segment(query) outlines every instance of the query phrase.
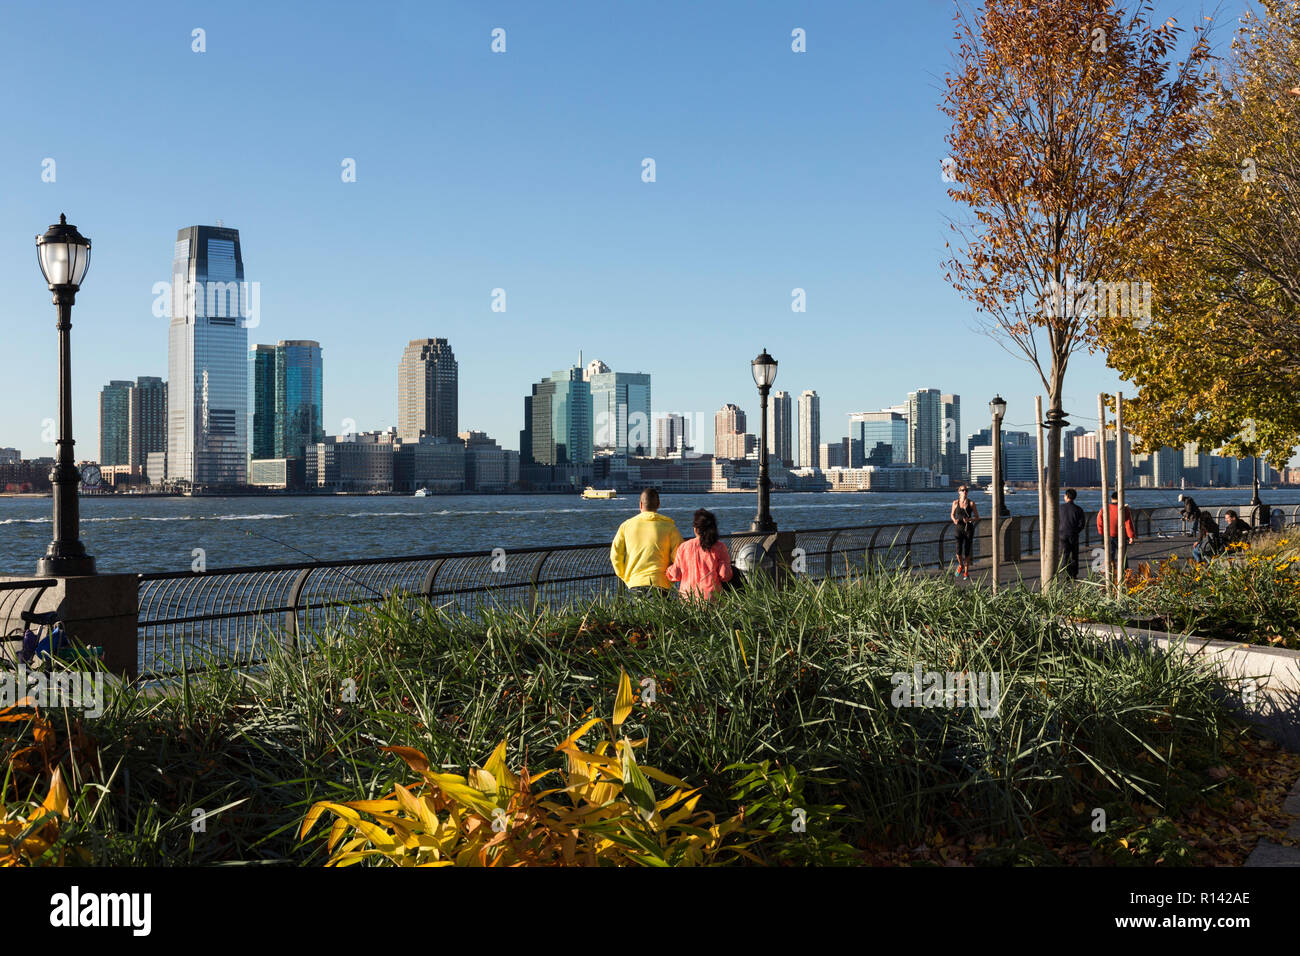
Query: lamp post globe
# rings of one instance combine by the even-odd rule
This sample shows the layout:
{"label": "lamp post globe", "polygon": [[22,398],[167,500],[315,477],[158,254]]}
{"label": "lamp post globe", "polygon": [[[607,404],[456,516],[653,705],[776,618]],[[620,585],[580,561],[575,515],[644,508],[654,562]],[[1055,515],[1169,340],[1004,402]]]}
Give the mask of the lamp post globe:
{"label": "lamp post globe", "polygon": [[764,350],[751,362],[751,370],[760,394],[761,419],[759,441],[758,509],[750,531],[769,534],[777,532],[777,527],[770,513],[770,483],[767,440],[768,426],[768,395],[777,373],[777,361]]}
{"label": "lamp post globe", "polygon": [[91,242],[61,215],[59,223],[51,225],[45,233],[36,237],[38,261],[56,307],[59,346],[58,405],[59,410],[56,460],[50,476],[53,495],[53,535],[45,556],[38,563],[37,573],[43,576],[65,577],[95,574],[94,559],[88,554],[79,538],[79,512],[78,489],[81,477],[75,463],[72,429],[72,399],[70,346],[71,308],[89,267]]}

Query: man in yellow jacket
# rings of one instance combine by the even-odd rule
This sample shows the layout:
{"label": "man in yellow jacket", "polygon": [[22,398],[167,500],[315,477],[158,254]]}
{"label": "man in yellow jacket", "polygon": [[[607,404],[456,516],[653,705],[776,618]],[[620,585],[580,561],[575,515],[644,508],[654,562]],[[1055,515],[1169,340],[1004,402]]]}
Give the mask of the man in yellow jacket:
{"label": "man in yellow jacket", "polygon": [[683,540],[674,522],[658,513],[659,495],[655,489],[645,489],[640,496],[640,513],[621,524],[611,546],[610,559],[616,574],[631,591],[642,594],[667,592],[671,587],[666,572]]}

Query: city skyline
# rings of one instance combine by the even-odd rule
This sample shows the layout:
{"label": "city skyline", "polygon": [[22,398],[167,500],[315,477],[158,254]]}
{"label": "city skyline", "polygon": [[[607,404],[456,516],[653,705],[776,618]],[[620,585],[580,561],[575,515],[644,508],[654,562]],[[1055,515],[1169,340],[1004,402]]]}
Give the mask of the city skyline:
{"label": "city skyline", "polygon": [[[776,4],[721,4],[705,9],[667,2],[651,23],[585,2],[566,10],[414,11],[405,34],[349,29],[330,3],[307,25],[289,11],[267,11],[251,34],[214,11],[206,53],[191,51],[189,29],[164,7],[129,27],[99,12],[68,26],[40,7],[15,11],[0,67],[12,86],[58,54],[89,99],[74,133],[33,103],[16,103],[0,172],[11,186],[1,197],[0,279],[9,294],[8,345],[24,358],[24,377],[1,383],[0,446],[52,455],[43,422],[55,416],[53,333],[45,320],[49,297],[31,258],[31,237],[65,210],[96,246],[74,321],[75,430],[80,458],[95,456],[98,389],[109,380],[170,375],[152,304],[166,275],[167,234],[182,223],[223,221],[240,229],[262,296],[259,341],[308,337],[357,370],[325,381],[326,432],[338,433],[345,418],[362,431],[392,425],[391,358],[414,335],[437,335],[457,343],[466,412],[457,425],[515,441],[519,389],[584,348],[617,368],[652,371],[665,409],[710,413],[728,400],[758,412],[747,363],[763,345],[782,363],[776,389],[817,389],[827,423],[931,381],[966,397],[968,421],[999,390],[1009,401],[1008,425],[1028,428],[1039,383],[1031,369],[985,336],[974,311],[941,278],[947,217],[955,212],[941,177],[945,128],[935,79],[949,69],[947,5],[918,4],[897,10],[867,57],[859,44],[882,27],[866,4],[793,12]],[[240,106],[242,151],[190,150],[181,164],[120,134],[193,113],[192,89],[215,82]],[[1071,422],[1093,425],[1097,392],[1123,389],[1097,356],[1080,353],[1071,360],[1066,403]],[[339,62],[380,53],[391,68],[382,78],[347,68],[340,89]],[[418,239],[399,248],[372,239],[413,219]],[[430,72],[424,35],[454,36]],[[1161,2],[1156,12],[1196,20],[1194,4]],[[510,32],[508,53],[492,54],[489,33],[497,25]],[[790,51],[794,26],[807,30],[807,53]],[[414,123],[415,105],[433,98],[440,110]],[[656,160],[655,182],[641,180],[645,158]],[[46,157],[57,163],[53,181],[41,179]],[[590,85],[592,70],[608,78],[599,94]],[[499,136],[481,138],[485,116]],[[694,25],[683,36],[675,9]]]}

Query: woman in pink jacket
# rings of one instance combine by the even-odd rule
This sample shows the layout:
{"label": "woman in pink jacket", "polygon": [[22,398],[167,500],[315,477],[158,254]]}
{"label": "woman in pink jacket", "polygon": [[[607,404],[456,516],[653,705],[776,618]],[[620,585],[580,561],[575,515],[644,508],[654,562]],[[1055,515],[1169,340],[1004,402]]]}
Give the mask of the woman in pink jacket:
{"label": "woman in pink jacket", "polygon": [[700,509],[695,512],[693,522],[696,537],[683,543],[677,550],[673,563],[666,571],[668,579],[680,583],[679,591],[683,598],[709,599],[721,589],[722,583],[731,580],[733,571],[727,546],[720,541],[716,517],[708,510]]}

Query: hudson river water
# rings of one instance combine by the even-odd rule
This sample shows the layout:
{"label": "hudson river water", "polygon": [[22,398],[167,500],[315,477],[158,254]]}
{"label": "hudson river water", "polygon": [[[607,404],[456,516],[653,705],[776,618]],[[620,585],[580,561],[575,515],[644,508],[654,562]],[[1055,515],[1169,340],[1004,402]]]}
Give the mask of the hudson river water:
{"label": "hudson river water", "polygon": [[[610,501],[586,501],[575,495],[429,496],[425,497],[365,496],[152,497],[88,496],[81,498],[81,536],[101,572],[189,570],[196,547],[205,550],[207,568],[462,551],[485,551],[549,545],[609,542],[620,522],[637,511],[635,494]],[[782,529],[795,530],[925,520],[946,520],[955,491],[915,493],[785,493],[772,495],[773,516]],[[0,574],[32,575],[51,537],[51,499],[0,497]],[[723,533],[746,530],[755,515],[755,494],[664,494],[661,508],[689,538],[692,511],[705,506],[716,513]],[[1249,488],[1190,491],[1201,505],[1246,505],[1252,493]],[[1177,505],[1177,491],[1129,490],[1127,499],[1134,507]],[[1036,513],[1036,494],[1031,490],[1014,493],[1006,501],[1014,514]],[[1269,504],[1300,503],[1300,488],[1262,492]],[[1079,501],[1091,515],[1097,510],[1100,492],[1084,490]],[[973,496],[986,518],[990,508],[987,494]]]}

